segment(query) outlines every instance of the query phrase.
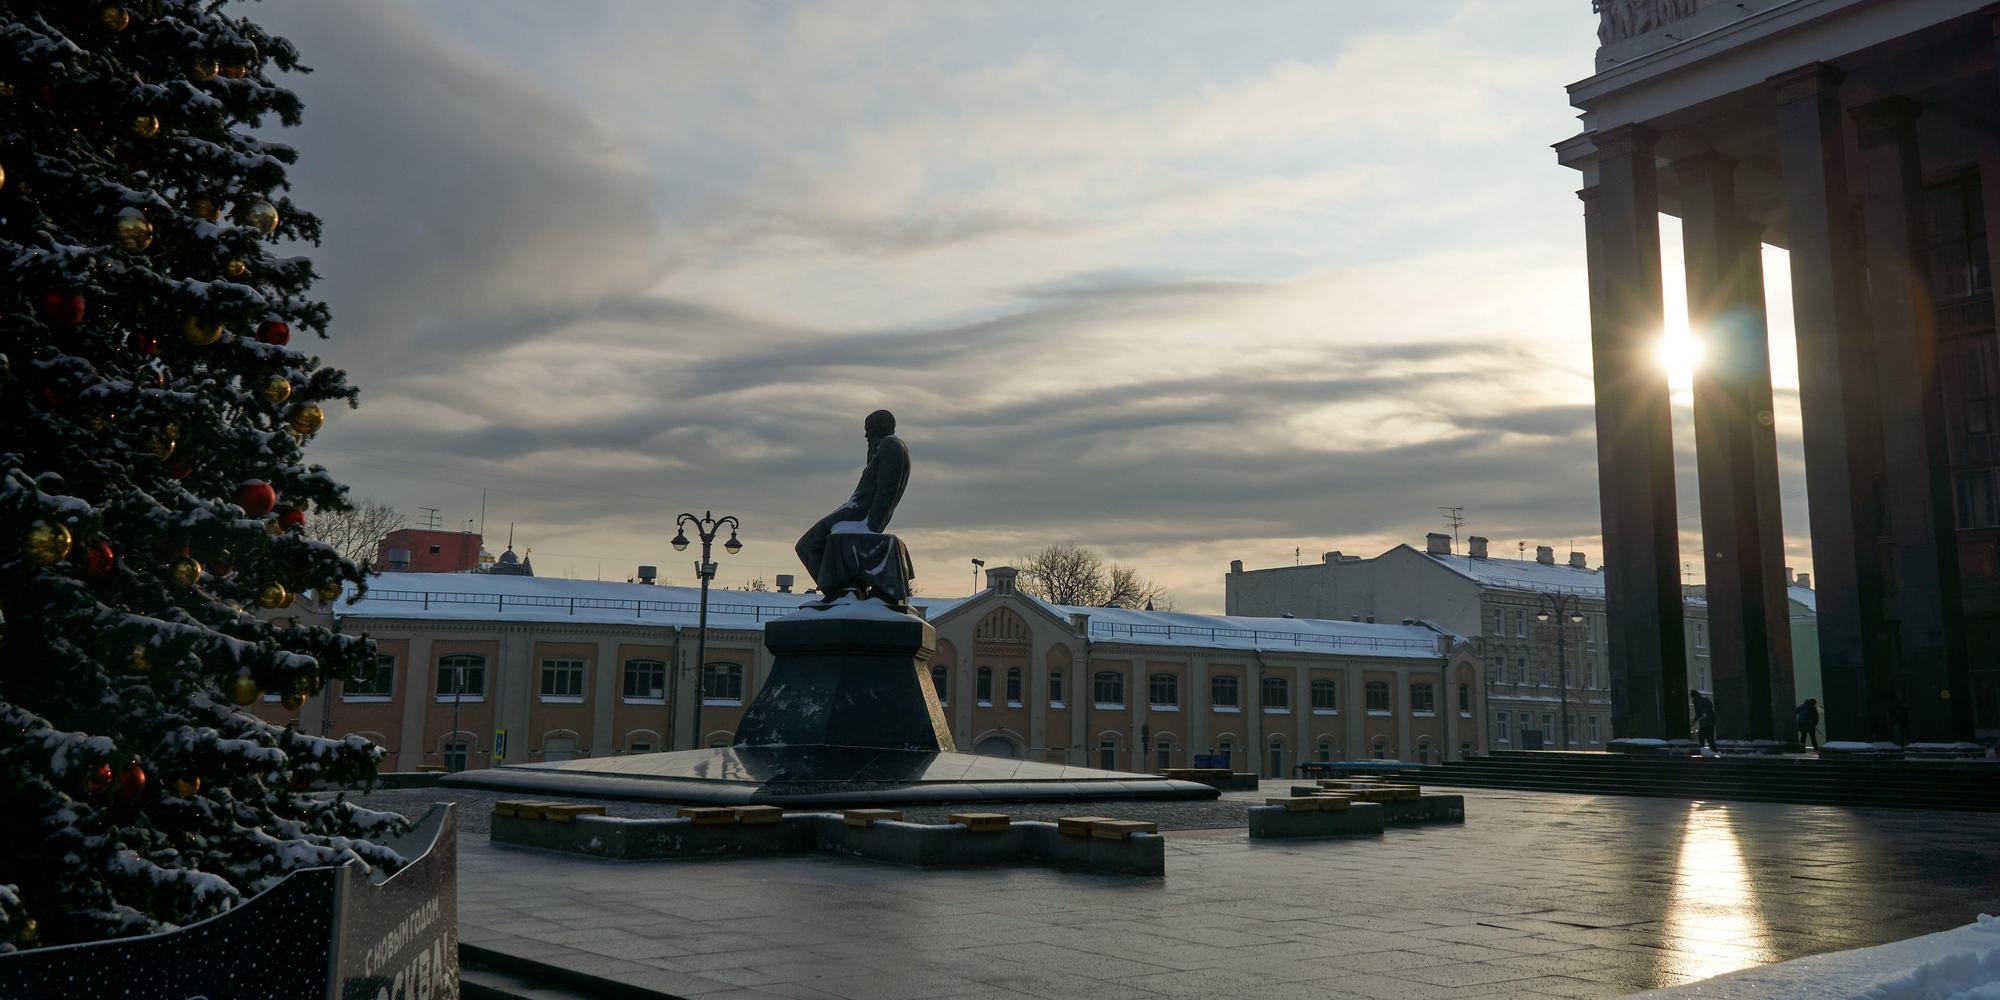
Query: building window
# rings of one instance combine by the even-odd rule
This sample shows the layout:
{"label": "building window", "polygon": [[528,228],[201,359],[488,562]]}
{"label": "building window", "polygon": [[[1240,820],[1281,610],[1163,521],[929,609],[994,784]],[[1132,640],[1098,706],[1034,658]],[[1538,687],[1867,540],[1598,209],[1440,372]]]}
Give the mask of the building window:
{"label": "building window", "polygon": [[1496,721],[1494,733],[1496,743],[1509,743],[1509,726],[1510,722],[1508,713],[1503,712],[1496,714]]}
{"label": "building window", "polygon": [[1424,716],[1432,716],[1436,715],[1435,696],[1435,686],[1429,683],[1412,683],[1410,687],[1411,709],[1413,715]]}
{"label": "building window", "polygon": [[623,680],[623,698],[630,701],[665,703],[666,665],[664,661],[653,659],[633,659],[625,662]]}
{"label": "building window", "polygon": [[1270,714],[1286,714],[1290,712],[1289,697],[1289,685],[1284,677],[1268,676],[1262,679],[1261,687],[1263,711]]}
{"label": "building window", "polygon": [[1383,737],[1378,736],[1373,739],[1371,746],[1371,753],[1373,758],[1379,760],[1387,758],[1386,741]]}
{"label": "building window", "polygon": [[1177,675],[1170,673],[1153,673],[1150,678],[1149,689],[1150,706],[1155,709],[1168,710],[1178,710],[1179,704]]}
{"label": "building window", "polygon": [[1518,609],[1514,611],[1515,634],[1519,638],[1524,638],[1528,636],[1527,627],[1527,617],[1525,609]]}
{"label": "building window", "polygon": [[1273,778],[1281,778],[1285,776],[1283,764],[1283,738],[1273,735],[1268,742],[1268,771],[1266,777]]}
{"label": "building window", "polygon": [[1595,744],[1600,742],[1599,717],[1593,715],[1586,718],[1587,734],[1588,743]]}
{"label": "building window", "polygon": [[1504,610],[1499,608],[1491,609],[1490,631],[1496,636],[1504,634]]}
{"label": "building window", "polygon": [[1330,740],[1321,739],[1316,747],[1316,759],[1321,762],[1330,762],[1334,760],[1333,748]]}
{"label": "building window", "polygon": [[1020,668],[1009,668],[1006,677],[1006,699],[1010,707],[1021,707],[1023,692],[1023,676]]}
{"label": "building window", "polygon": [[1419,764],[1427,765],[1431,763],[1431,745],[1429,737],[1419,739],[1416,747]]}
{"label": "building window", "polygon": [[1315,714],[1337,714],[1337,694],[1338,686],[1335,680],[1327,678],[1317,678],[1312,680],[1310,686],[1311,708]]}
{"label": "building window", "polygon": [[1368,681],[1365,688],[1366,704],[1366,711],[1372,715],[1387,715],[1391,713],[1389,684],[1384,681]]}
{"label": "building window", "polygon": [[1155,750],[1157,769],[1164,771],[1171,766],[1171,742],[1163,738]]}
{"label": "building window", "polygon": [[933,686],[938,702],[942,705],[948,703],[948,685],[949,669],[945,666],[939,665],[931,667],[931,677]]}
{"label": "building window", "polygon": [[1530,682],[1530,673],[1527,659],[1524,655],[1516,658],[1516,674],[1518,683],[1525,685]]}
{"label": "building window", "polygon": [[702,672],[702,688],[705,705],[731,706],[741,704],[743,696],[743,669],[739,664],[724,662],[712,662],[705,665]]}
{"label": "building window", "polygon": [[976,674],[976,703],[981,706],[991,706],[993,694],[993,676],[991,667],[979,667]]}
{"label": "building window", "polygon": [[1240,694],[1238,678],[1232,675],[1219,675],[1211,678],[1211,706],[1217,710],[1224,711],[1237,711],[1240,707]]}
{"label": "building window", "polygon": [[1218,741],[1216,745],[1216,752],[1224,756],[1227,761],[1233,766],[1233,742],[1229,739],[1225,738]]}
{"label": "building window", "polygon": [[1117,744],[1115,739],[1106,738],[1101,741],[1099,746],[1100,756],[1099,766],[1102,770],[1117,770]]}
{"label": "building window", "polygon": [[1094,674],[1094,702],[1096,707],[1117,709],[1124,707],[1124,678],[1122,673],[1115,671],[1101,671]]}
{"label": "building window", "polygon": [[1697,650],[1705,650],[1707,647],[1707,635],[1705,623],[1698,622],[1693,623],[1694,641],[1694,645]]}
{"label": "building window", "polygon": [[394,687],[395,656],[387,654],[378,654],[372,667],[364,670],[361,676],[345,682],[342,689],[343,700],[366,700],[387,699],[393,697]]}
{"label": "building window", "polygon": [[1063,673],[1059,671],[1051,671],[1048,676],[1048,699],[1051,707],[1064,707]]}
{"label": "building window", "polygon": [[1466,683],[1460,683],[1457,688],[1458,698],[1458,709],[1461,714],[1469,716],[1471,709],[1471,692],[1470,685]]}
{"label": "building window", "polygon": [[1555,733],[1554,726],[1553,715],[1549,713],[1542,713],[1541,718],[1541,726],[1545,741],[1553,737]]}
{"label": "building window", "polygon": [[443,751],[444,764],[447,770],[454,773],[466,770],[468,766],[469,754],[469,743],[462,741],[450,741],[444,744]]}
{"label": "building window", "polygon": [[455,654],[442,657],[438,660],[437,695],[439,701],[468,700],[483,700],[486,668],[486,660],[484,656],[473,654]]}
{"label": "building window", "polygon": [[1968,177],[1926,187],[1925,194],[1926,236],[1930,244],[1929,275],[1934,299],[1941,302],[1983,294],[1991,289],[1986,222],[1981,188],[1978,177]]}
{"label": "building window", "polygon": [[583,693],[584,665],[582,659],[546,659],[541,662],[540,694],[542,701],[581,702]]}

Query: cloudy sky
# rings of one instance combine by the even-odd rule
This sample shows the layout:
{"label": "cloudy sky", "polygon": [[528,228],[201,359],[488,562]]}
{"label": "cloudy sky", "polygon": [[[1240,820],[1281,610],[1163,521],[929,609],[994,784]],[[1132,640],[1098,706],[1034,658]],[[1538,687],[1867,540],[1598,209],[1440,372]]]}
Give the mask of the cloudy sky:
{"label": "cloudy sky", "polygon": [[[637,563],[659,563],[668,582],[691,582],[691,565],[665,544],[682,509],[738,513],[747,549],[723,560],[726,585],[798,570],[790,548],[800,531],[847,496],[863,457],[862,415],[893,407],[914,457],[914,477],[894,528],[912,545],[923,593],[965,593],[974,556],[998,565],[1050,542],[1084,543],[1169,585],[1180,608],[1219,611],[1228,560],[1270,567],[1335,548],[1368,554],[1439,528],[1438,506],[1456,506],[1498,549],[1573,544],[1600,559],[1578,179],[1547,148],[1577,129],[1562,88],[1590,69],[1595,21],[1579,0],[1396,3],[747,3],[449,0],[354,4],[281,0],[247,9],[298,43],[316,72],[292,81],[308,103],[293,194],[327,221],[317,259],[336,324],[321,352],[363,388],[363,408],[334,414],[312,453],[364,496],[441,511],[448,528],[480,515],[496,551],[511,523],[542,574],[625,579]],[[1790,351],[1779,350],[1780,420],[1794,564],[1807,567]],[[1690,463],[1679,498],[1688,561],[1700,545]],[[1772,316],[1776,344],[1790,334],[1783,308]]]}

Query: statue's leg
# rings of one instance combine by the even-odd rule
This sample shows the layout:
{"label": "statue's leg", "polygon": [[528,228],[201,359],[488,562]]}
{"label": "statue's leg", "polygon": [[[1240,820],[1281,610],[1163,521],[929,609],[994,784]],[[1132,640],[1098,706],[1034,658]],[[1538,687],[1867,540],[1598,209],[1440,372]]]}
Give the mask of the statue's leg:
{"label": "statue's leg", "polygon": [[848,511],[844,508],[822,518],[806,531],[797,542],[795,550],[810,577],[824,595],[824,581],[819,579],[832,525],[843,519],[842,515]]}

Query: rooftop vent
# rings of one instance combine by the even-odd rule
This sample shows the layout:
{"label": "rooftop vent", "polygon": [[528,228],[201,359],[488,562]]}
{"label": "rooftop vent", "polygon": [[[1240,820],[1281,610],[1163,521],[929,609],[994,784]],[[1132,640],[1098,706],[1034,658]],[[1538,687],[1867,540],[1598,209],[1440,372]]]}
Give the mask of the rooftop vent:
{"label": "rooftop vent", "polygon": [[1426,534],[1426,553],[1434,555],[1449,555],[1451,548],[1451,535],[1434,532]]}
{"label": "rooftop vent", "polygon": [[637,568],[637,582],[648,585],[654,585],[657,579],[657,567],[653,565],[642,565]]}
{"label": "rooftop vent", "polygon": [[1810,573],[1801,572],[1796,575],[1796,585],[1801,588],[1806,589],[1812,589],[1811,577]]}
{"label": "rooftop vent", "polygon": [[1536,561],[1540,564],[1554,566],[1554,549],[1550,546],[1537,546],[1536,551]]}
{"label": "rooftop vent", "polygon": [[1468,538],[1470,558],[1483,560],[1488,558],[1488,537],[1475,535]]}
{"label": "rooftop vent", "polygon": [[796,578],[791,574],[779,574],[775,576],[775,584],[778,593],[791,593]]}
{"label": "rooftop vent", "polygon": [[1569,560],[1568,565],[1573,568],[1580,569],[1587,569],[1587,559],[1585,553],[1578,551],[1572,551],[1569,555]]}
{"label": "rooftop vent", "polygon": [[1244,562],[1240,559],[1230,561],[1230,574],[1238,574],[1244,572]]}

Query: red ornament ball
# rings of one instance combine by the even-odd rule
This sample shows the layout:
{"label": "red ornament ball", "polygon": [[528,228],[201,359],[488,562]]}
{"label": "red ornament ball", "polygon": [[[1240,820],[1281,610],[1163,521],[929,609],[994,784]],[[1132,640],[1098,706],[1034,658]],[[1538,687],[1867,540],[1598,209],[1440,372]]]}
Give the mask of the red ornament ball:
{"label": "red ornament ball", "polygon": [[186,479],[194,470],[194,463],[183,456],[177,454],[165,461],[162,466],[162,472],[169,477],[175,479]]}
{"label": "red ornament ball", "polygon": [[294,530],[302,528],[306,520],[303,510],[296,508],[287,508],[279,514],[278,522],[284,530]]}
{"label": "red ornament ball", "polygon": [[114,779],[113,771],[109,764],[100,764],[89,776],[87,783],[87,792],[92,796],[99,796],[110,790]]}
{"label": "red ornament ball", "polygon": [[83,320],[86,310],[86,299],[81,293],[55,291],[51,290],[42,296],[39,304],[40,312],[45,322],[51,326],[67,328],[75,326]]}
{"label": "red ornament ball", "polygon": [[127,347],[136,353],[149,356],[155,356],[159,354],[160,346],[158,337],[145,331],[135,330],[127,336]]}
{"label": "red ornament ball", "polygon": [[259,325],[256,332],[257,338],[261,342],[277,346],[283,346],[288,344],[291,335],[288,323],[276,320],[266,320]]}
{"label": "red ornament ball", "polygon": [[235,503],[244,510],[245,514],[252,517],[261,517],[274,509],[277,497],[275,490],[268,482],[253,480],[242,483],[234,499]]}
{"label": "red ornament ball", "polygon": [[93,577],[103,576],[114,568],[116,560],[115,552],[107,542],[101,539],[84,548],[82,568],[85,575]]}
{"label": "red ornament ball", "polygon": [[144,792],[147,781],[147,774],[136,760],[118,775],[113,791],[113,798],[120,803],[129,803],[139,798]]}

